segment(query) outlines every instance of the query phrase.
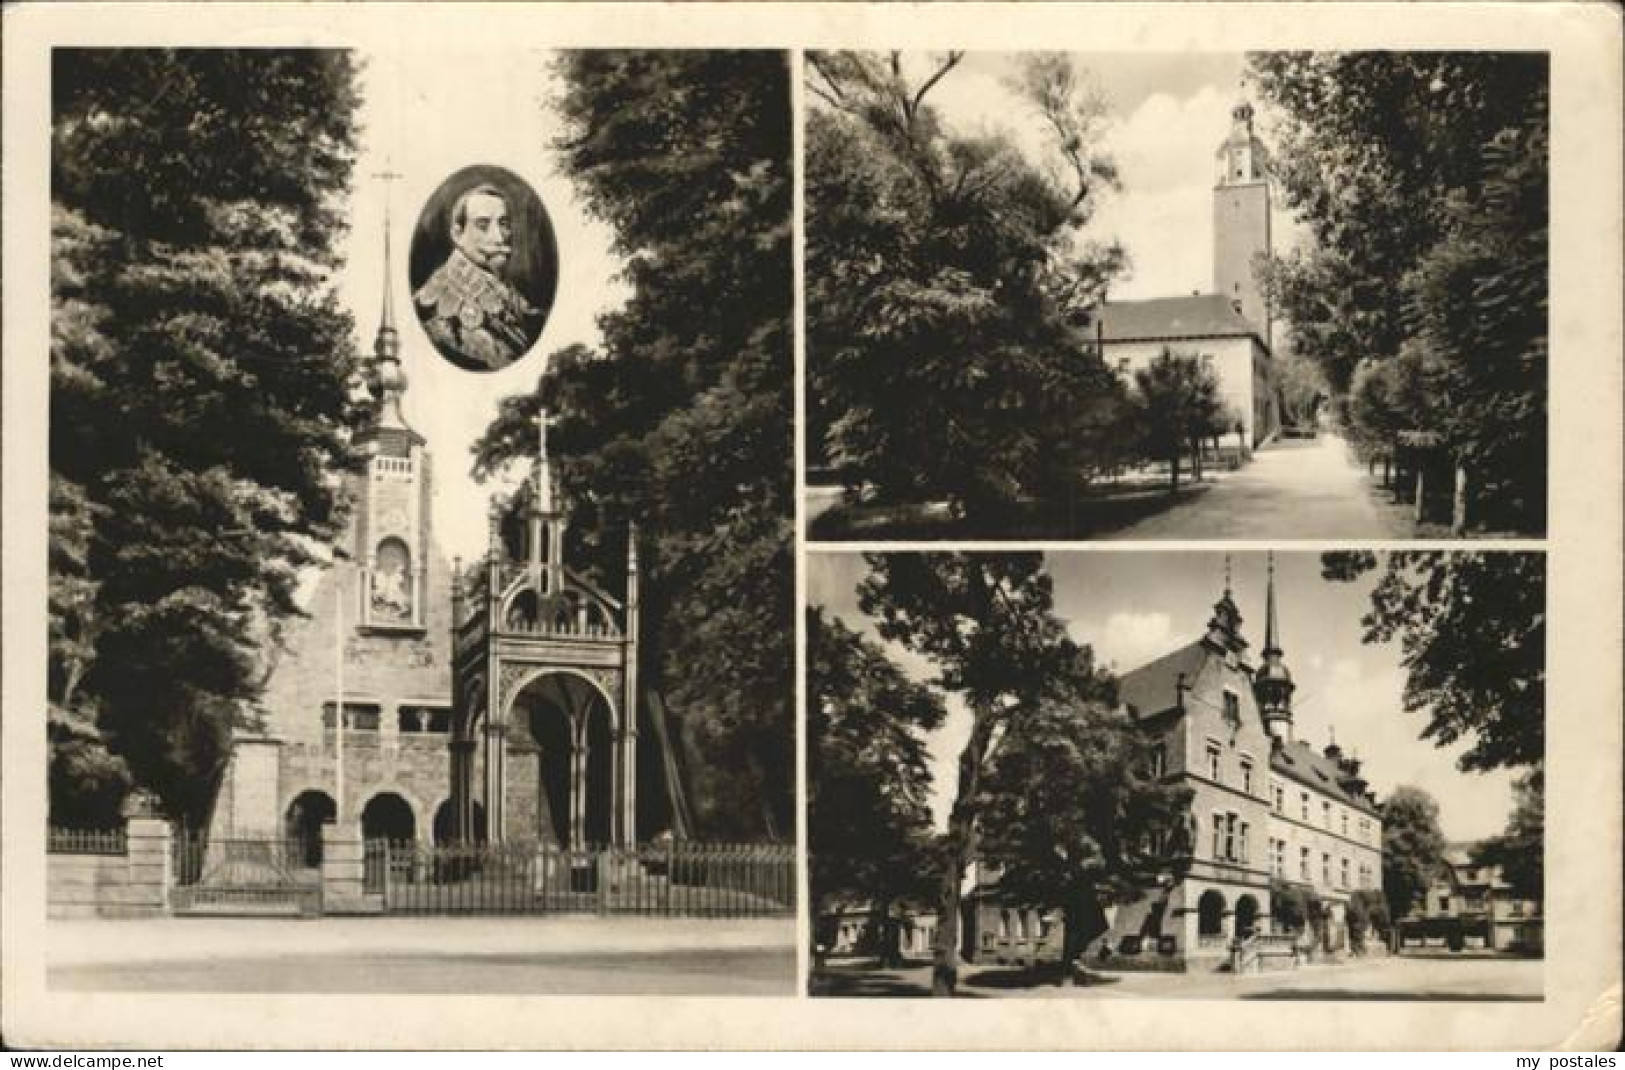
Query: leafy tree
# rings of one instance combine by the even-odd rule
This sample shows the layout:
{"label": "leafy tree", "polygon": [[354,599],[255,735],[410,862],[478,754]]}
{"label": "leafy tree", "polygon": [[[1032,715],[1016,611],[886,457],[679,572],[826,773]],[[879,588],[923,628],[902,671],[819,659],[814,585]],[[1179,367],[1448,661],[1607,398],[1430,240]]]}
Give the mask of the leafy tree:
{"label": "leafy tree", "polygon": [[57,49],[52,70],[52,205],[50,710],[52,820],[99,824],[117,821],[118,801],[132,783],[153,791],[171,816],[202,821],[235,726],[253,719],[264,646],[292,613],[300,570],[315,562],[312,548],[336,534],[343,509],[333,472],[353,464],[348,435],[366,415],[353,396],[357,366],[350,319],[335,299],[333,280],[354,150],[355,69],[347,52],[302,49]]}
{"label": "leafy tree", "polygon": [[[1385,564],[1371,591],[1369,611],[1362,618],[1367,643],[1399,641],[1407,677],[1403,701],[1407,712],[1426,711],[1430,717],[1420,736],[1442,746],[1466,742],[1457,764],[1466,772],[1529,766],[1544,760],[1546,566],[1542,553],[1407,551],[1385,554]],[[1323,556],[1323,577],[1345,583],[1379,568],[1377,556],[1368,551],[1330,552]]]}
{"label": "leafy tree", "polygon": [[1439,807],[1432,796],[1422,789],[1407,785],[1395,789],[1383,805],[1383,848],[1382,852],[1383,890],[1391,919],[1402,919],[1421,902],[1430,884],[1444,863],[1445,840],[1438,824]]}
{"label": "leafy tree", "polygon": [[[838,896],[869,900],[882,918],[890,918],[892,903],[904,897],[927,898],[931,891],[932,837],[929,798],[931,779],[923,733],[939,727],[945,715],[941,699],[929,688],[909,681],[879,647],[814,607],[807,612],[808,796],[808,856],[815,920],[824,913],[823,905]],[[889,963],[896,958],[895,934],[887,931],[882,942],[882,958]]]}
{"label": "leafy tree", "polygon": [[1006,135],[963,136],[947,130],[930,101],[931,92],[960,65],[961,52],[932,57],[930,69],[912,77],[901,54],[811,53],[807,57],[810,97],[806,142],[806,287],[810,446],[854,489],[864,485],[881,499],[947,502],[952,514],[975,522],[1021,499],[1058,495],[1110,461],[1123,402],[1122,389],[1089,344],[1083,326],[1106,281],[1125,266],[1121,247],[1087,241],[1083,233],[1102,192],[1117,185],[1115,166],[1099,149],[1103,106],[1070,61],[1054,55],[1031,60],[1012,83],[1051,135],[1052,159],[1034,162]]}
{"label": "leafy tree", "polygon": [[1271,902],[1270,913],[1273,920],[1288,931],[1301,932],[1309,919],[1309,904],[1303,886],[1274,877],[1271,882]]}
{"label": "leafy tree", "polygon": [[1318,364],[1292,350],[1289,345],[1280,344],[1274,356],[1278,387],[1281,397],[1284,420],[1298,426],[1313,427],[1317,414],[1329,395],[1324,373]]}
{"label": "leafy tree", "polygon": [[575,550],[601,579],[621,576],[627,519],[638,522],[647,577],[643,601],[651,663],[644,668],[647,686],[669,699],[688,756],[697,822],[712,837],[787,836],[793,825],[794,780],[793,661],[791,254],[791,126],[787,59],[779,52],[584,50],[560,58],[562,131],[554,146],[586,207],[612,226],[632,295],[624,307],[601,317],[602,350],[574,346],[553,355],[534,393],[507,399],[475,448],[475,474],[482,479],[534,450],[534,418],[543,406],[558,422],[549,442],[563,456],[561,480],[581,525]]}
{"label": "leafy tree", "polygon": [[1374,889],[1355,889],[1349,896],[1345,917],[1351,949],[1358,954],[1365,953],[1367,935],[1375,931],[1382,940],[1389,940],[1391,927],[1386,903],[1381,892]]}
{"label": "leafy tree", "polygon": [[1047,695],[1065,694],[1067,680],[1082,688],[1092,671],[1087,655],[1070,640],[1053,610],[1053,588],[1039,554],[866,554],[870,574],[859,586],[860,607],[876,619],[880,636],[932,659],[939,673],[933,683],[962,697],[972,717],[969,735],[958,757],[955,793],[943,846],[944,862],[939,871],[937,945],[932,994],[950,997],[957,986],[961,884],[967,864],[976,856],[984,777],[996,739]]}
{"label": "leafy tree", "polygon": [[1217,380],[1211,370],[1204,368],[1198,356],[1177,354],[1166,348],[1146,366],[1135,371],[1137,399],[1148,450],[1153,458],[1168,461],[1170,468],[1170,489],[1178,488],[1181,456],[1188,450],[1192,453],[1195,478],[1200,479],[1201,441],[1223,430]]}
{"label": "leafy tree", "polygon": [[1300,351],[1320,362],[1335,393],[1347,395],[1361,360],[1393,361],[1408,344],[1425,348],[1429,373],[1425,428],[1436,431],[1469,480],[1457,521],[1537,532],[1545,527],[1547,338],[1549,62],[1544,54],[1510,52],[1257,53],[1249,59],[1256,84],[1284,117],[1273,165],[1287,202],[1311,228],[1315,247],[1272,265],[1270,285]]}
{"label": "leafy tree", "polygon": [[1072,983],[1074,963],[1088,942],[1106,930],[1104,907],[1132,900],[1189,852],[1184,837],[1191,789],[1162,782],[1151,774],[1152,739],[1115,706],[1115,681],[1106,673],[1089,671],[1086,652],[1079,652],[1083,660],[1070,693],[1048,697],[1013,722],[998,741],[980,799],[979,859],[998,874],[994,893],[1004,899],[1039,907],[1061,906],[1064,922],[1061,968],[1063,985]]}
{"label": "leafy tree", "polygon": [[1519,898],[1539,899],[1544,897],[1544,768],[1542,763],[1524,773],[1514,784],[1514,804],[1504,832],[1480,844],[1474,852],[1475,864],[1500,866],[1502,876]]}

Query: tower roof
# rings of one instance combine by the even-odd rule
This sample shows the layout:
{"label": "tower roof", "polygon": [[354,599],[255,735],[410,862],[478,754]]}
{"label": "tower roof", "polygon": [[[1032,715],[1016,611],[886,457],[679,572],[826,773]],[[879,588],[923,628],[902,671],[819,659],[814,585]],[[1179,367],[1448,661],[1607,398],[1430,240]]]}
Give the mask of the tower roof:
{"label": "tower roof", "polygon": [[375,426],[368,433],[375,436],[380,432],[404,432],[420,443],[422,439],[405,420],[401,408],[401,399],[409,383],[401,366],[399,335],[395,323],[391,269],[393,262],[390,229],[390,212],[386,202],[384,224],[383,247],[384,256],[382,298],[378,330],[375,337],[369,371],[373,387],[378,391],[379,408]]}
{"label": "tower roof", "polygon": [[1208,623],[1207,641],[1225,650],[1240,654],[1250,645],[1241,633],[1240,627],[1243,619],[1232,595],[1230,577],[1230,560],[1227,554],[1225,562],[1225,585],[1220,600],[1214,604],[1214,615]]}
{"label": "tower roof", "polygon": [[1290,682],[1292,677],[1283,660],[1283,652],[1279,643],[1276,603],[1274,589],[1274,577],[1273,554],[1269,556],[1266,604],[1266,630],[1265,645],[1262,652],[1263,662],[1256,677],[1259,681],[1270,680]]}

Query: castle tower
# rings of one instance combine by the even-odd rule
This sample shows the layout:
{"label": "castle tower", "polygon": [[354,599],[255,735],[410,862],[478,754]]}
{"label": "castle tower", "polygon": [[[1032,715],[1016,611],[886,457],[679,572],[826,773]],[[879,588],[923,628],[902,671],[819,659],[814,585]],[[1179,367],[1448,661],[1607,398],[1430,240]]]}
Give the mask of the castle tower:
{"label": "castle tower", "polygon": [[1277,616],[1273,582],[1273,554],[1268,564],[1266,636],[1262,663],[1254,679],[1254,689],[1260,712],[1271,735],[1285,742],[1291,742],[1293,722],[1292,700],[1295,684],[1283,660],[1283,652],[1279,644]]}
{"label": "castle tower", "polygon": [[1268,157],[1263,143],[1253,132],[1253,106],[1243,101],[1232,109],[1232,128],[1216,152],[1216,181],[1214,192],[1213,242],[1214,254],[1213,290],[1230,300],[1269,346],[1271,342],[1271,311],[1253,270],[1254,257],[1271,251]]}

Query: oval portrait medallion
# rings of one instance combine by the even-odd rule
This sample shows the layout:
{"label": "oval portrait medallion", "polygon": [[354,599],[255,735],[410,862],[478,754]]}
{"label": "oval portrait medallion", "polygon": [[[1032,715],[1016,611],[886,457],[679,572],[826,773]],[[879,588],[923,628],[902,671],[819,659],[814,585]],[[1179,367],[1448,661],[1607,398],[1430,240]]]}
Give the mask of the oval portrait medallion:
{"label": "oval portrait medallion", "polygon": [[558,272],[558,254],[552,226],[542,202],[529,185],[511,171],[492,165],[473,165],[457,171],[439,186],[420,212],[411,245],[409,271],[415,313],[436,350],[451,363],[471,371],[496,371],[525,356],[538,340],[553,302]]}

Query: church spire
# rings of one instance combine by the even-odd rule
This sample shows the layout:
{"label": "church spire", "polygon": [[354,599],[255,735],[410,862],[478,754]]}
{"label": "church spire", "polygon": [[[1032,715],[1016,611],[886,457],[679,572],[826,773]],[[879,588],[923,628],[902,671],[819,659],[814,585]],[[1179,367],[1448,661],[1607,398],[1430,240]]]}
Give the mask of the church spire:
{"label": "church spire", "polygon": [[392,291],[392,254],[390,208],[387,191],[389,182],[401,176],[387,169],[376,176],[387,184],[383,226],[383,272],[382,301],[379,324],[373,347],[372,378],[379,395],[378,427],[411,431],[401,411],[401,398],[409,384],[401,366],[399,335],[396,327]]}
{"label": "church spire", "polygon": [[1272,552],[1268,558],[1268,571],[1266,605],[1266,636],[1262,663],[1255,677],[1254,688],[1259,707],[1267,728],[1275,736],[1290,740],[1293,714],[1291,702],[1295,684],[1284,662],[1279,640],[1278,623],[1274,587],[1274,565]]}

